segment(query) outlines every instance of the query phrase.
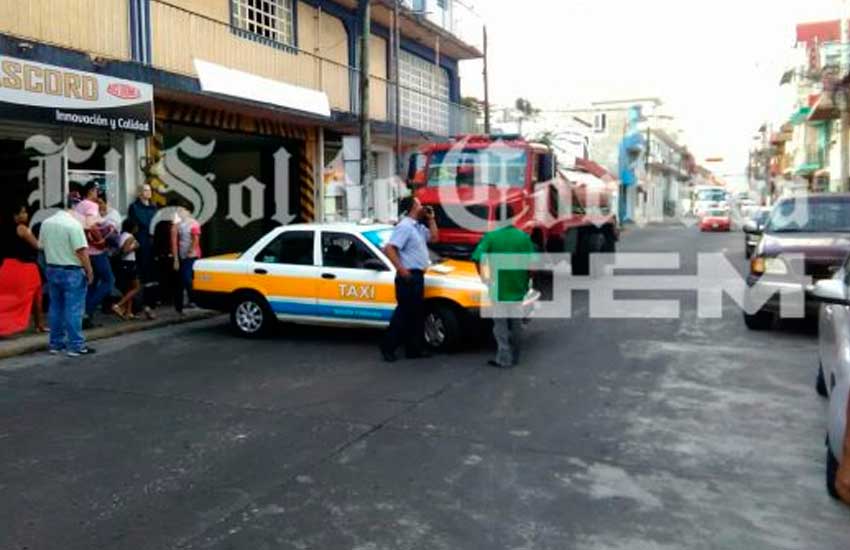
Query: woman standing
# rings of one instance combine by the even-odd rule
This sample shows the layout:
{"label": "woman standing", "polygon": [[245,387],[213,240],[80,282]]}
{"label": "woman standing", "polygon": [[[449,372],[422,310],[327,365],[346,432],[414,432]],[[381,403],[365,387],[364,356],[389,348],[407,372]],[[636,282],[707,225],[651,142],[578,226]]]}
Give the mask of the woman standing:
{"label": "woman standing", "polygon": [[[138,230],[138,224],[132,219],[128,218],[122,225],[116,264],[117,286],[123,294],[119,302],[112,306],[112,311],[123,319],[134,319],[133,307],[134,299],[140,290],[140,283],[137,268],[137,259],[136,255],[139,245],[134,235]],[[150,309],[145,305],[144,311],[148,319],[152,319],[153,315]]]}
{"label": "woman standing", "polygon": [[28,227],[29,216],[25,205],[17,204],[4,216],[1,235],[4,260],[0,266],[0,336],[8,336],[25,330],[29,326],[31,314],[35,319],[36,332],[47,332],[42,306],[41,280],[37,264],[39,247],[38,242]]}
{"label": "woman standing", "polygon": [[184,306],[184,292],[188,295],[189,303],[192,307],[192,288],[193,268],[195,261],[201,257],[200,239],[201,231],[200,225],[185,205],[177,206],[177,211],[172,228],[172,243],[173,269],[177,274],[177,278],[174,299],[174,305],[177,312],[182,315]]}

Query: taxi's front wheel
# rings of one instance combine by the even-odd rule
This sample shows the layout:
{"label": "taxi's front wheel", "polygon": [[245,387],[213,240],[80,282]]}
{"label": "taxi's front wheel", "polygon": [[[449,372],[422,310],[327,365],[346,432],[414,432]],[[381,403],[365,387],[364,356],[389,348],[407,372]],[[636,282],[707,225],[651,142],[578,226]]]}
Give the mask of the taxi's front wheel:
{"label": "taxi's front wheel", "polygon": [[257,294],[248,293],[234,295],[230,318],[233,329],[239,334],[246,337],[258,337],[267,334],[275,322],[274,316],[266,300]]}
{"label": "taxi's front wheel", "polygon": [[425,340],[428,346],[434,350],[443,352],[452,351],[458,347],[461,335],[461,321],[457,309],[447,304],[438,303],[427,306],[425,321]]}

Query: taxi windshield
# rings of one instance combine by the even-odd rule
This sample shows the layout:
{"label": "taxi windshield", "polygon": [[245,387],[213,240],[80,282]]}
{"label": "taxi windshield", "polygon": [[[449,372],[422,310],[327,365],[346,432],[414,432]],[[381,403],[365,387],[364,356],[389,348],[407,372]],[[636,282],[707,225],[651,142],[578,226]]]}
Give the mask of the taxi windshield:
{"label": "taxi windshield", "polygon": [[382,249],[388,243],[392,233],[392,228],[385,228],[387,229],[382,229],[365,232],[362,234],[367,240],[380,249]]}
{"label": "taxi windshield", "polygon": [[[385,228],[387,229],[382,229],[365,232],[362,234],[365,238],[379,249],[383,250],[386,245],[389,241],[393,232],[392,228]],[[432,264],[436,264],[444,262],[446,259],[434,251],[429,246],[429,257]]]}

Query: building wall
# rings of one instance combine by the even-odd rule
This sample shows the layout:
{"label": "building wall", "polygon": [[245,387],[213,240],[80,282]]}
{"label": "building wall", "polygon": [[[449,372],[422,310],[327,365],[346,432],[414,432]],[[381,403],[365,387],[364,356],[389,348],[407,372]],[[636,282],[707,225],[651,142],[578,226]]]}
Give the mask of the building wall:
{"label": "building wall", "polygon": [[0,32],[51,44],[58,45],[115,59],[126,60],[130,58],[129,13],[126,0],[79,0],[58,2],[54,0],[0,0]]}
{"label": "building wall", "polygon": [[595,129],[589,129],[591,159],[595,161],[607,169],[611,174],[616,176],[619,172],[618,162],[619,158],[619,146],[626,132],[628,121],[628,113],[626,109],[619,108],[607,110],[588,109],[577,114],[581,119],[593,122],[596,115],[605,114],[606,120],[606,127],[602,132]]}
{"label": "building wall", "polygon": [[230,23],[230,0],[169,0],[169,2],[184,9],[216,20],[225,23]]}
{"label": "building wall", "polygon": [[370,78],[370,118],[375,120],[386,121],[388,112],[388,84],[387,80],[388,54],[388,45],[385,39],[373,34],[370,41],[370,65],[369,69],[370,75],[374,78]]}
{"label": "building wall", "polygon": [[[215,21],[197,15],[192,11],[201,0],[180,0],[187,11],[154,1],[151,4],[153,64],[170,71],[195,76],[193,59],[200,59],[311,89],[322,89],[328,94],[332,108],[346,110],[350,108],[350,85],[347,49],[340,46],[347,44],[348,37],[342,22],[338,19],[325,13],[319,16],[317,10],[302,2],[298,4],[297,31],[299,51],[267,45],[234,33],[227,23],[219,21],[222,16],[228,21],[229,0],[213,0],[201,11],[214,16]],[[327,45],[327,51],[323,51],[322,45]],[[216,10],[212,9],[213,5],[220,7]],[[317,54],[330,59],[321,59]]]}
{"label": "building wall", "polygon": [[[325,91],[333,108],[340,111],[355,111],[356,70],[352,68],[358,21],[356,12],[326,0],[304,0],[296,2],[296,50],[281,45],[275,46],[235,33],[231,27],[231,0],[149,0],[151,66],[195,78],[194,59],[200,59],[303,87]],[[0,0],[0,33],[123,61],[133,58],[129,0],[29,0],[25,1]],[[372,100],[370,116],[379,121],[388,121],[388,29],[376,23],[373,27],[371,46]],[[442,55],[441,66],[449,77],[449,101],[459,102],[459,85],[456,61]],[[434,59],[434,51],[403,37],[402,48],[424,59]]]}

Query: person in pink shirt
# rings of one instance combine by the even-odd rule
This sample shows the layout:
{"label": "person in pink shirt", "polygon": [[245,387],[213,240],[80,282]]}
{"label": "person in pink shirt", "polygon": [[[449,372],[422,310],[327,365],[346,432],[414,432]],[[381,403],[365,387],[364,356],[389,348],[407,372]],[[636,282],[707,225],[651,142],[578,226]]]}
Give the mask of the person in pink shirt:
{"label": "person in pink shirt", "polygon": [[178,275],[175,287],[174,298],[174,305],[177,312],[182,314],[184,307],[184,293],[188,294],[190,305],[192,301],[192,288],[193,268],[195,261],[201,257],[201,249],[200,245],[201,227],[199,223],[185,206],[177,206],[177,211],[172,228],[172,252],[174,259],[173,269]]}
{"label": "person in pink shirt", "polygon": [[83,322],[83,328],[91,328],[95,326],[93,322],[93,315],[104,300],[112,291],[115,281],[106,249],[106,242],[99,227],[104,221],[100,214],[100,206],[98,202],[98,196],[99,188],[96,182],[91,181],[84,186],[82,193],[83,200],[76,205],[74,209],[77,215],[81,218],[89,245],[88,252],[94,275],[94,280],[89,286],[86,296],[85,311]]}

